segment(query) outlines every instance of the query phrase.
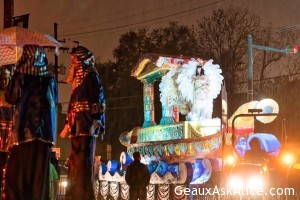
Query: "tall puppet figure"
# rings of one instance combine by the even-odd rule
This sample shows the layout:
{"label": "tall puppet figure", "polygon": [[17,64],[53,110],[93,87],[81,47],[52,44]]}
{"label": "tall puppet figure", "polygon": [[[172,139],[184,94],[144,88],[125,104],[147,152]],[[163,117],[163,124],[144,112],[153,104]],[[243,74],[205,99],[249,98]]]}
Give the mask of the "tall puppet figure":
{"label": "tall puppet figure", "polygon": [[22,55],[15,67],[13,75],[5,94],[5,98],[7,102],[15,106],[15,110],[13,116],[13,131],[12,136],[14,144],[7,162],[5,181],[5,189],[6,199],[12,200],[39,199],[49,199],[49,161],[50,149],[54,141],[54,136],[56,129],[56,115],[57,93],[57,84],[54,76],[50,75],[47,66],[47,59],[41,47],[34,45],[25,45],[23,49]]}
{"label": "tall puppet figure", "polygon": [[3,177],[2,174],[3,170],[6,165],[6,163],[11,145],[12,139],[11,135],[12,131],[12,121],[13,107],[5,101],[4,97],[4,93],[7,87],[8,87],[9,81],[11,77],[10,75],[10,71],[5,68],[6,67],[1,67],[0,84],[0,176],[1,182],[0,184],[2,188]]}
{"label": "tall puppet figure", "polygon": [[78,46],[71,51],[71,65],[69,74],[67,78],[67,82],[72,82],[72,86],[73,88],[69,105],[65,127],[61,133],[61,137],[70,136],[72,148],[69,159],[68,170],[68,174],[67,199],[94,199],[93,182],[93,168],[95,152],[96,137],[100,134],[103,136],[105,128],[105,117],[104,113],[105,109],[105,102],[103,90],[100,78],[94,66],[94,57],[91,51],[82,46]]}

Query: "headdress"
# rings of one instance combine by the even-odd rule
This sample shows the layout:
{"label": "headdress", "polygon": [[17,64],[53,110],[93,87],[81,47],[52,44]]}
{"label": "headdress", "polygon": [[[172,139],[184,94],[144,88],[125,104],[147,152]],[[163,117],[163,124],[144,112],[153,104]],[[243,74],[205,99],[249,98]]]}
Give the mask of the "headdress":
{"label": "headdress", "polygon": [[88,73],[92,71],[97,71],[94,67],[95,60],[94,57],[93,53],[86,48],[82,46],[78,46],[74,48],[73,48],[70,54],[74,57],[72,57],[71,65],[68,76],[66,80],[66,82],[71,82],[73,81],[75,87],[76,87],[81,84],[83,80]]}
{"label": "headdress", "polygon": [[48,62],[45,54],[43,50],[40,46],[34,45],[25,45],[23,48],[23,53],[15,67],[14,71],[21,73],[26,74],[37,76],[44,76],[49,75],[49,73],[47,65]]}

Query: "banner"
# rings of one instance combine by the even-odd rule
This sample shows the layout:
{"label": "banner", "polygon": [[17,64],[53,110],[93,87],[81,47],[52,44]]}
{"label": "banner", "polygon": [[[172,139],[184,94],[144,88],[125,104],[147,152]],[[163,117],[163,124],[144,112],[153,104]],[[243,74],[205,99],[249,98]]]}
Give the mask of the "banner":
{"label": "banner", "polygon": [[13,26],[18,26],[24,28],[28,28],[29,22],[29,14],[24,14],[26,15],[17,16],[12,18],[13,24]]}

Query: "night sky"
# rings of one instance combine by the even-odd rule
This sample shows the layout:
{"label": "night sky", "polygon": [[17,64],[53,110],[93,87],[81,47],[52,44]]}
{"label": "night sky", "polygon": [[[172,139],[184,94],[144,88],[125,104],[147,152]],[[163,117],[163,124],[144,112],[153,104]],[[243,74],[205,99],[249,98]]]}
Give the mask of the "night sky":
{"label": "night sky", "polygon": [[[244,5],[249,6],[250,11],[262,17],[262,22],[266,25],[272,23],[274,27],[279,28],[300,27],[299,14],[300,0],[198,0],[133,0],[129,1],[119,0],[86,0],[82,1],[76,0],[52,0],[48,1],[44,0],[14,0],[15,9],[14,14],[16,16],[30,13],[29,28],[41,32],[53,34],[54,21],[58,23],[58,33],[59,39],[76,40],[93,52],[98,60],[105,61],[113,59],[112,52],[118,43],[119,36],[131,29],[138,29],[144,27],[153,28],[165,26],[171,21],[177,21],[182,24],[193,25],[200,18],[211,15],[213,10],[230,5]],[[71,86],[60,84],[59,93],[59,102],[66,102],[70,99]],[[59,63],[69,67],[70,61],[70,56],[66,53],[61,53],[59,57]],[[0,20],[3,22],[3,2],[0,6],[1,13]],[[59,76],[60,80],[64,79],[64,76]],[[1,23],[1,28],[3,27],[3,23]]]}
{"label": "night sky", "polygon": [[[15,0],[15,16],[30,13],[30,17],[29,28],[35,30],[52,34],[54,21],[58,23],[58,33],[59,39],[63,39],[78,40],[83,45],[90,49],[98,60],[105,61],[112,58],[112,50],[116,47],[120,35],[131,29],[137,29],[143,27],[153,28],[166,25],[170,21],[178,21],[183,24],[195,24],[197,20],[205,16],[210,16],[213,10],[230,4],[237,5],[245,5],[249,6],[250,11],[261,16],[263,23],[267,24],[272,23],[274,27],[283,28],[300,25],[299,16],[300,0],[294,0],[200,0],[133,0],[129,1],[119,0],[86,0],[82,1],[66,0],[53,0],[49,1],[33,0]],[[60,102],[64,102],[68,101],[70,88],[65,85],[60,85]],[[63,63],[64,65],[69,66],[69,55],[61,53],[59,64]],[[64,77],[59,78],[64,80]]]}
{"label": "night sky", "polygon": [[[119,35],[129,30],[144,27],[152,28],[165,25],[170,21],[178,21],[184,24],[195,24],[196,20],[204,16],[209,16],[213,10],[228,5],[239,5],[243,4],[249,6],[251,12],[258,14],[262,17],[265,24],[272,23],[275,27],[282,28],[294,26],[299,24],[299,13],[300,1],[296,0],[200,0],[133,0],[129,1],[119,0],[86,0],[82,1],[66,0],[53,0],[49,1],[33,0],[15,0],[15,16],[30,13],[30,21],[29,28],[35,30],[47,33],[53,33],[53,23],[58,22],[59,39],[66,39],[77,40],[92,50],[98,58],[104,61],[112,58],[112,51],[118,42]],[[3,10],[3,2],[0,6],[0,10]],[[3,22],[3,14],[1,14],[0,19]]]}

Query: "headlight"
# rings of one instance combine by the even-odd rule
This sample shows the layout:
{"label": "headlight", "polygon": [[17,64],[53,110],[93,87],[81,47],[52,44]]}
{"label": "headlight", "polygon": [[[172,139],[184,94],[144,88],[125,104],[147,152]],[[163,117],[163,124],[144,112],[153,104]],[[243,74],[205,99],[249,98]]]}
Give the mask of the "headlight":
{"label": "headlight", "polygon": [[286,154],[284,155],[283,155],[282,159],[284,164],[291,166],[293,163],[294,165],[294,156],[291,154]]}
{"label": "headlight", "polygon": [[264,188],[265,185],[263,177],[257,176],[252,177],[247,180],[243,180],[243,179],[237,176],[233,177],[230,177],[228,184],[229,187],[234,189],[237,190],[242,190],[247,188],[252,190],[255,189],[255,190],[258,189]]}
{"label": "headlight", "polygon": [[227,165],[231,165],[235,164],[235,158],[234,157],[230,155],[231,156],[227,156],[226,161],[226,162]]}
{"label": "headlight", "polygon": [[228,183],[229,187],[237,189],[239,189],[243,188],[243,184],[244,184],[242,179],[240,177],[234,176],[236,177],[230,177],[229,181]]}
{"label": "headlight", "polygon": [[264,182],[263,178],[258,176],[253,176],[255,177],[251,177],[248,181],[247,184],[247,188],[263,188],[264,186]]}

